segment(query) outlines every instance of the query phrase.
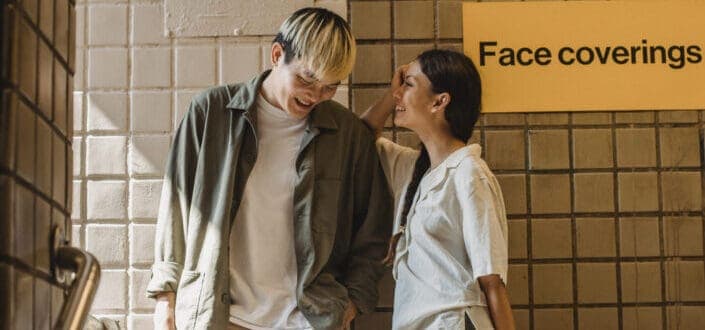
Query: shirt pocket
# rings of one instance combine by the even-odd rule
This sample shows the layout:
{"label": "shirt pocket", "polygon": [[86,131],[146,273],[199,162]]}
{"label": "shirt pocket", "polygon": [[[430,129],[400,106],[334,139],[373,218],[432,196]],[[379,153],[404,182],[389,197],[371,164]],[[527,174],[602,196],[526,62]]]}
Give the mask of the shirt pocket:
{"label": "shirt pocket", "polygon": [[181,276],[178,290],[176,296],[176,303],[175,310],[176,322],[179,328],[192,328],[195,323],[196,316],[198,313],[202,288],[203,277],[201,273],[192,271],[184,271]]}

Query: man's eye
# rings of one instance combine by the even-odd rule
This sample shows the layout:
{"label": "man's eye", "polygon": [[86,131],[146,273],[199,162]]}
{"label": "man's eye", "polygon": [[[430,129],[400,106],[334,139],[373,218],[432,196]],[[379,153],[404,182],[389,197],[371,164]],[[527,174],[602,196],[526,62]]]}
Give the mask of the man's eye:
{"label": "man's eye", "polygon": [[297,75],[298,80],[303,84],[306,85],[310,85],[314,83],[313,81],[308,80],[304,78],[300,75]]}

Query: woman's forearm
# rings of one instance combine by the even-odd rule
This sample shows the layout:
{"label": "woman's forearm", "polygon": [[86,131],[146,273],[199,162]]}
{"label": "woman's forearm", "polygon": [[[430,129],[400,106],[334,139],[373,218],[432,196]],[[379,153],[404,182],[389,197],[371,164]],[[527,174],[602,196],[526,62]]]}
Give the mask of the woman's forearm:
{"label": "woman's forearm", "polygon": [[479,278],[481,288],[485,294],[492,321],[496,330],[503,330],[507,329],[512,330],[516,329],[511,308],[506,288],[504,284],[498,275],[487,275]]}
{"label": "woman's forearm", "polygon": [[361,115],[361,119],[372,129],[376,137],[380,135],[384,127],[384,125],[387,119],[392,113],[394,109],[394,101],[391,88],[389,89],[382,98],[378,100]]}

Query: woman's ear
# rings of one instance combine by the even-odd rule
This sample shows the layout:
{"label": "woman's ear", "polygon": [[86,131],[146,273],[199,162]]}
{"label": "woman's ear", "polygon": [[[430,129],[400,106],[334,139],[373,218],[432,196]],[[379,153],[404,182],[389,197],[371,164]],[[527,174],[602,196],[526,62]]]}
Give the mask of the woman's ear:
{"label": "woman's ear", "polygon": [[451,98],[450,94],[446,92],[435,95],[435,98],[433,106],[432,112],[443,111],[447,106],[450,102]]}

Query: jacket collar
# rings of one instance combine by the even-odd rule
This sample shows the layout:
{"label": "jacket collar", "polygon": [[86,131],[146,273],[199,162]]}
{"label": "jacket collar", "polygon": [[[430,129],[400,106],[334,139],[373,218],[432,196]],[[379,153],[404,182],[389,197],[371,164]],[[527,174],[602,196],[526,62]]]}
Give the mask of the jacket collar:
{"label": "jacket collar", "polygon": [[[240,88],[235,89],[234,93],[226,107],[229,109],[242,111],[247,115],[254,107],[256,99],[262,84],[265,79],[271,72],[271,70],[267,70],[247,82],[242,84]],[[338,125],[330,110],[321,109],[321,104],[319,104],[308,114],[308,119],[309,127],[333,130],[338,130]]]}

